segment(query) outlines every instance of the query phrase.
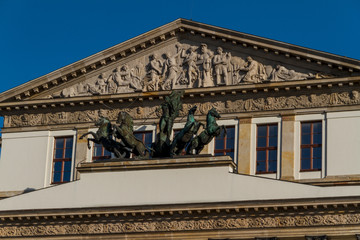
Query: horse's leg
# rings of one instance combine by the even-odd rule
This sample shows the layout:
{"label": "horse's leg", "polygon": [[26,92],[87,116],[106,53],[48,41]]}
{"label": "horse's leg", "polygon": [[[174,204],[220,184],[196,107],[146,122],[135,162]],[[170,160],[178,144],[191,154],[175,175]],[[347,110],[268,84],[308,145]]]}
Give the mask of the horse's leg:
{"label": "horse's leg", "polygon": [[96,133],[95,133],[91,131],[89,132],[88,132],[82,135],[82,137],[81,135],[79,139],[82,139],[86,136],[91,134],[95,139],[96,137]]}

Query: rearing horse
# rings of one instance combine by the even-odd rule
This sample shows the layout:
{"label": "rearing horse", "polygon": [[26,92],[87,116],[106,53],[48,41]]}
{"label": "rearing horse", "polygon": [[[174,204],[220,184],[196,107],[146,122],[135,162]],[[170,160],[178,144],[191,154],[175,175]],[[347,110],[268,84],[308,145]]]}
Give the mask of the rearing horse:
{"label": "rearing horse", "polygon": [[189,110],[188,114],[187,121],[183,129],[178,133],[176,135],[171,145],[170,152],[170,156],[179,155],[190,141],[193,137],[194,134],[196,134],[202,124],[203,127],[205,125],[200,122],[196,121],[194,117],[194,114],[197,109],[196,105]]}
{"label": "rearing horse", "polygon": [[121,158],[125,157],[127,151],[128,151],[125,146],[121,143],[115,141],[112,137],[112,126],[109,119],[104,117],[99,117],[99,119],[95,122],[95,126],[99,127],[96,133],[91,131],[84,134],[79,138],[82,139],[86,136],[91,134],[93,138],[87,138],[88,148],[91,149],[90,142],[91,141],[95,143],[100,144],[107,150],[114,153],[116,157]]}
{"label": "rearing horse", "polygon": [[133,121],[131,117],[128,113],[124,112],[120,112],[118,116],[117,123],[120,125],[113,125],[116,138],[121,139],[124,144],[135,156],[139,156],[143,158],[149,157],[149,151],[146,147],[143,142],[136,138],[133,133]]}
{"label": "rearing horse", "polygon": [[220,118],[221,117],[219,113],[217,112],[215,108],[213,108],[208,112],[206,122],[207,122],[206,127],[201,133],[194,138],[192,140],[187,150],[187,154],[193,154],[193,150],[195,150],[195,154],[199,154],[202,150],[204,146],[211,142],[211,140],[215,137],[219,136],[221,133],[221,128],[224,132],[224,135],[226,135],[226,129],[224,125],[220,126],[216,123],[216,118]]}

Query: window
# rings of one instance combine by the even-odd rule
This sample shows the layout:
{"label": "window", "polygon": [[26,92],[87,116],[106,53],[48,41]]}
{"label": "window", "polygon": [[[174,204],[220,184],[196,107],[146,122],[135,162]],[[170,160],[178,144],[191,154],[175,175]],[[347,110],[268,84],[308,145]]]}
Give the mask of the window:
{"label": "window", "polygon": [[93,150],[92,160],[95,161],[103,160],[106,159],[110,159],[111,157],[111,152],[107,151],[101,144],[94,143]]}
{"label": "window", "polygon": [[257,125],[257,132],[256,155],[256,173],[276,173],[277,169],[277,156],[278,134],[278,124],[268,124],[264,125]]}
{"label": "window", "polygon": [[218,137],[215,138],[215,146],[214,155],[217,156],[225,155],[230,156],[235,162],[234,156],[235,136],[235,126],[226,126],[226,136],[222,130],[221,133]]}
{"label": "window", "polygon": [[321,170],[322,152],[322,124],[321,120],[316,122],[302,122],[301,125],[301,171],[308,171]]}
{"label": "window", "polygon": [[69,137],[59,137],[55,138],[55,145],[54,149],[53,166],[52,183],[62,183],[69,182],[71,179],[72,158],[73,144],[73,137],[71,136]]}
{"label": "window", "polygon": [[152,142],[152,137],[153,132],[151,131],[135,131],[134,134],[135,137],[144,143],[144,144],[147,148],[151,148]]}

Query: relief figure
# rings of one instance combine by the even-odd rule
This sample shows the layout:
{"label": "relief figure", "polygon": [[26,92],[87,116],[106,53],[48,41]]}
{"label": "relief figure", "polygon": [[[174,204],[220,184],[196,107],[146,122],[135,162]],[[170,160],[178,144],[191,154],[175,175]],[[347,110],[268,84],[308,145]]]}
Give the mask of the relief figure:
{"label": "relief figure", "polygon": [[214,82],[212,76],[212,61],[213,53],[208,49],[206,44],[202,43],[201,46],[201,54],[198,55],[198,64],[200,64],[200,69],[199,67],[200,75],[199,87],[210,87],[214,86]]}
{"label": "relief figure", "polygon": [[150,61],[148,65],[148,74],[150,78],[144,85],[143,91],[158,91],[159,89],[160,76],[162,75],[162,71],[163,65],[162,61],[158,58],[158,55],[154,53],[155,54],[150,55],[149,58]]}
{"label": "relief figure", "polygon": [[230,84],[229,79],[229,75],[230,65],[231,53],[223,53],[223,49],[220,47],[218,47],[217,50],[217,54],[214,56],[213,61],[216,78],[216,84],[219,85],[228,85]]}
{"label": "relief figure", "polygon": [[302,80],[314,77],[314,75],[310,73],[308,74],[306,74],[294,71],[295,70],[290,70],[281,65],[277,65],[275,69],[274,68],[271,74],[271,82],[287,81],[296,80]]}
{"label": "relief figure", "polygon": [[243,79],[243,82],[254,83],[260,83],[267,79],[267,76],[266,71],[264,65],[254,60],[249,56],[247,58],[247,62],[246,67],[241,69],[243,71],[247,72],[245,75]]}
{"label": "relief figure", "polygon": [[185,51],[182,51],[182,57],[184,58],[183,65],[185,68],[187,80],[187,87],[189,88],[193,87],[195,82],[198,78],[199,72],[198,68],[196,64],[197,59],[197,55],[196,51],[197,47],[193,46],[192,46],[186,51],[188,52],[186,55]]}

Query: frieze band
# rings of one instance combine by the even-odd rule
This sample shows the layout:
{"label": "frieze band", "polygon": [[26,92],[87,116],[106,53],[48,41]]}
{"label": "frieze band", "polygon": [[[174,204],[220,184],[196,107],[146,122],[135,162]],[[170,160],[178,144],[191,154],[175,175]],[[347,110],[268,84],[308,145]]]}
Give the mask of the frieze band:
{"label": "frieze band", "polygon": [[35,236],[68,235],[91,234],[131,233],[156,232],[179,231],[202,230],[220,230],[268,228],[274,228],[320,226],[332,226],[348,224],[360,224],[360,214],[336,214],[314,215],[283,216],[269,217],[251,217],[245,218],[234,217],[223,219],[224,218],[187,220],[149,220],[125,222],[117,222],[113,220],[105,223],[68,223],[36,224],[28,226],[8,226],[0,225],[0,237]]}
{"label": "frieze band", "polygon": [[[217,109],[219,113],[236,113],[258,111],[283,110],[300,109],[322,107],[336,106],[355,105],[360,103],[360,95],[358,91],[354,90],[349,92],[329,93],[294,96],[265,97],[231,100],[200,103],[196,103],[198,106],[198,113],[204,115],[213,107]],[[17,127],[36,126],[58,124],[67,124],[76,123],[93,122],[100,116],[106,116],[111,120],[116,120],[120,111],[128,112],[134,119],[157,118],[161,117],[161,110],[155,106],[143,107],[129,107],[121,109],[110,109],[90,110],[70,112],[52,112],[40,114],[31,114],[11,115],[4,123],[4,127]],[[190,104],[184,103],[183,108],[180,112],[180,117],[186,116],[188,111],[195,103]]]}
{"label": "frieze band", "polygon": [[211,50],[206,43],[201,43],[200,46],[196,46],[178,42],[173,46],[163,52],[158,51],[132,62],[122,64],[111,70],[103,72],[96,76],[48,96],[49,98],[82,96],[125,93],[136,92],[143,92],[208,87],[227,85],[236,85],[260,83],[290,81],[325,78],[332,78],[336,76],[318,72],[299,72],[279,64],[266,64],[255,57],[251,56],[244,57],[236,56],[230,52],[227,52],[221,47]]}

